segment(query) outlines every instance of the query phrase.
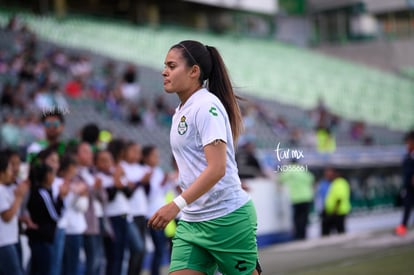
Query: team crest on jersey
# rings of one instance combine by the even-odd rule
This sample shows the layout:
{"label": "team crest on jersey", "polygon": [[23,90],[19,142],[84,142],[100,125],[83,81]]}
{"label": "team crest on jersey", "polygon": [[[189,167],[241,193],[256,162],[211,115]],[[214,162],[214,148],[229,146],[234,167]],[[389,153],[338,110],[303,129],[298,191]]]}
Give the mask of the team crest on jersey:
{"label": "team crest on jersey", "polygon": [[186,117],[184,116],[182,116],[178,125],[178,132],[180,135],[184,135],[186,132],[188,128],[188,126],[186,122]]}

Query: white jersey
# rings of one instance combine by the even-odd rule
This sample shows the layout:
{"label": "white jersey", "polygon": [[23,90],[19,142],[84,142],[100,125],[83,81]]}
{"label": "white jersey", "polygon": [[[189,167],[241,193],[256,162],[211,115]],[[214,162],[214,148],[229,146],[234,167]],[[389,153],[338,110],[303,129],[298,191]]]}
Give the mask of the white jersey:
{"label": "white jersey", "polygon": [[[143,187],[137,187],[129,199],[130,207],[130,214],[135,217],[138,216],[146,216],[148,211],[148,200]],[[149,170],[142,165],[135,163],[129,163],[125,161],[120,161],[120,165],[124,171],[126,178],[128,182],[137,183],[141,181],[141,180]]]}
{"label": "white jersey", "polygon": [[[1,247],[18,243],[18,219],[16,213],[11,220],[7,222],[0,217],[0,247]],[[3,184],[0,184],[0,214],[10,209],[15,199],[14,192],[14,188],[7,186]]]}
{"label": "white jersey", "polygon": [[230,125],[226,110],[220,101],[216,96],[205,89],[201,89],[194,93],[181,108],[177,108],[173,118],[170,134],[171,147],[178,166],[180,187],[184,190],[188,189],[207,166],[207,162],[205,156],[203,147],[216,140],[223,140],[227,144],[226,165],[226,173],[210,190],[195,201],[182,210],[182,219],[186,221],[200,221],[209,220],[223,216],[234,211],[246,203],[250,198],[248,194],[241,188],[241,183],[238,173],[234,150],[232,134]]}

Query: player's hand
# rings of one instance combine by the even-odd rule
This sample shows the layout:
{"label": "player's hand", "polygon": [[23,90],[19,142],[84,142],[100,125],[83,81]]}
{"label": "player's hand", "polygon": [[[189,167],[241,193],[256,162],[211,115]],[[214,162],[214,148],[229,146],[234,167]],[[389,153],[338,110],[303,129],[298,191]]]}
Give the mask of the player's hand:
{"label": "player's hand", "polygon": [[178,207],[174,202],[170,202],[162,207],[150,218],[148,222],[148,226],[156,230],[160,230],[164,229],[171,220],[175,218],[180,211]]}

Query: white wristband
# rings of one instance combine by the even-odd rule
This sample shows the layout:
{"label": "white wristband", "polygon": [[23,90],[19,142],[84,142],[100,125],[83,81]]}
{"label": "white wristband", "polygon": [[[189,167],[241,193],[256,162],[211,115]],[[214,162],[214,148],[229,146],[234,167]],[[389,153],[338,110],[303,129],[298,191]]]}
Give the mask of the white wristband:
{"label": "white wristband", "polygon": [[181,210],[188,205],[187,204],[187,203],[184,198],[180,195],[176,197],[173,201],[177,206],[180,210]]}

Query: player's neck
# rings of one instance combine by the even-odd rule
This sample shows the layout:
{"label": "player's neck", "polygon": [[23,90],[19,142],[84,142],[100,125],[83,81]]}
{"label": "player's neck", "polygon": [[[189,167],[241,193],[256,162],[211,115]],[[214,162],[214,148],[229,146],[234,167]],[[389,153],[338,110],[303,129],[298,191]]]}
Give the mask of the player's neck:
{"label": "player's neck", "polygon": [[181,102],[179,106],[180,110],[181,109],[192,95],[196,92],[202,88],[202,86],[198,86],[188,90],[188,92],[182,93],[178,95]]}

